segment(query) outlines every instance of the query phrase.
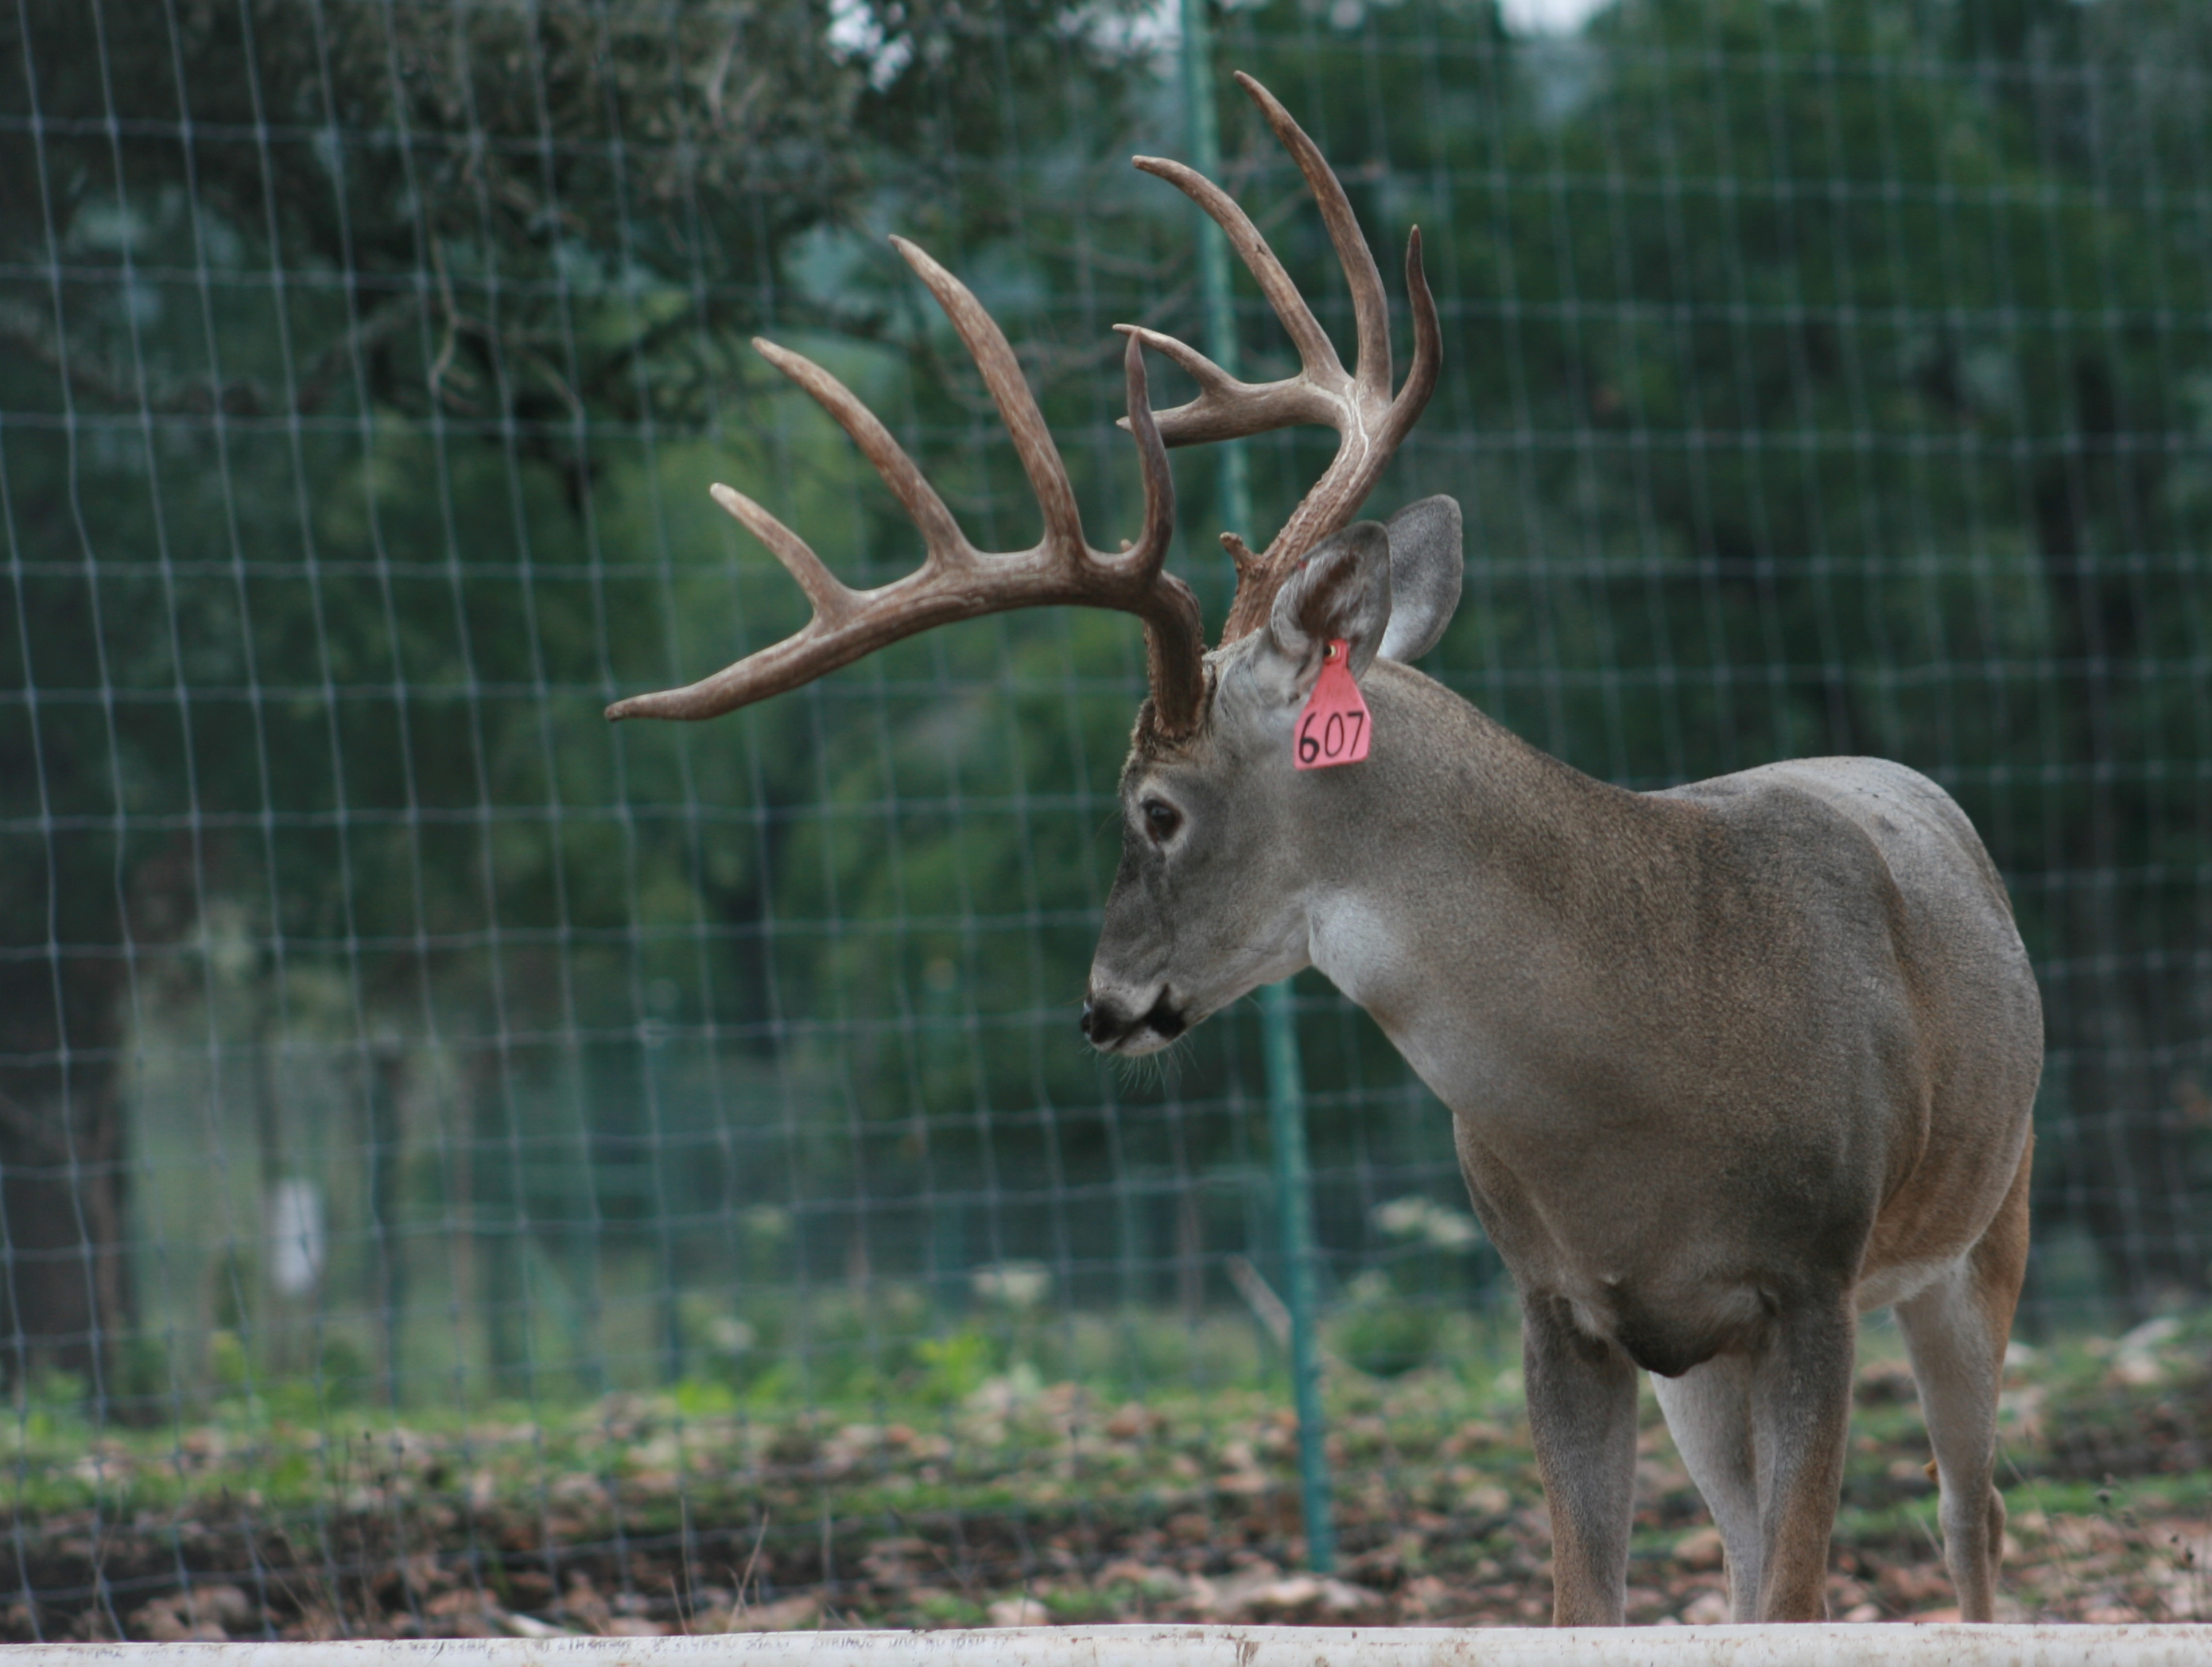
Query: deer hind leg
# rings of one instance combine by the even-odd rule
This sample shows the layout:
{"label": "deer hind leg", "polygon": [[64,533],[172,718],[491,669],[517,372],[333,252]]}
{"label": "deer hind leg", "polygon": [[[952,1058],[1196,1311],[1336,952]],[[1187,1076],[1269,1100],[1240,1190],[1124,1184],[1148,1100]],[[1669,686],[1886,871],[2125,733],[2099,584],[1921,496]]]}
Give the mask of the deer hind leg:
{"label": "deer hind leg", "polygon": [[2024,1152],[2013,1187],[1983,1237],[1960,1262],[1897,1309],[1936,1457],[1946,1558],[1966,1621],[1990,1621],[2007,1516],[1993,1480],[1996,1408],[2004,1354],[2027,1260],[2029,1156]]}
{"label": "deer hind leg", "polygon": [[1724,1543],[1732,1618],[1738,1622],[1755,1621],[1760,1580],[1761,1544],[1758,1488],[1750,1410],[1750,1362],[1746,1355],[1720,1355],[1673,1379],[1653,1375],[1653,1387],[1678,1451],[1715,1520]]}
{"label": "deer hind leg", "polygon": [[1523,1304],[1523,1377],[1533,1441],[1553,1524],[1555,1625],[1620,1625],[1625,1621],[1626,1573],[1632,1509],[1637,1430],[1637,1371],[1622,1350],[1577,1328],[1566,1302],[1556,1298],[1530,1298]]}
{"label": "deer hind leg", "polygon": [[1753,1447],[1757,1480],[1761,1549],[1756,1619],[1762,1621],[1820,1621],[1826,1617],[1828,1554],[1839,1496],[1851,1398],[1856,1317],[1845,1292],[1806,1293],[1783,1305],[1750,1366]]}

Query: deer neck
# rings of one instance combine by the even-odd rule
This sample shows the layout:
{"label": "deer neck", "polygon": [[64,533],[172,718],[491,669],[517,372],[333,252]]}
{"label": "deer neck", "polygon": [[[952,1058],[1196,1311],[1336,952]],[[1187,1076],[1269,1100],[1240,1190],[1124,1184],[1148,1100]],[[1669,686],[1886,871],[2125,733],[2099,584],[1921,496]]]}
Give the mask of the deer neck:
{"label": "deer neck", "polygon": [[[1654,985],[1681,917],[1692,806],[1629,793],[1589,777],[1533,747],[1442,686],[1403,668],[1379,662],[1366,687],[1378,737],[1363,782],[1346,781],[1341,808],[1316,829],[1311,872],[1328,878],[1308,894],[1310,951],[1314,964],[1373,1016],[1428,1085],[1455,1110],[1516,1098],[1516,1084],[1532,1069],[1547,1076],[1562,1056],[1588,1056],[1594,1025],[1636,1022],[1636,1010],[1657,998]],[[1392,734],[1419,737],[1418,745],[1389,745]]]}

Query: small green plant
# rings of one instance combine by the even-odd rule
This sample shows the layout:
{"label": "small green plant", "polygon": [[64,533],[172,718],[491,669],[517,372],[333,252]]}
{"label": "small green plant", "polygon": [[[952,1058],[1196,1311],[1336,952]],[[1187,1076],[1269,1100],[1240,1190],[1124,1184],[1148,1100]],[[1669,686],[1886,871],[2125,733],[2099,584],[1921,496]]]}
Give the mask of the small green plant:
{"label": "small green plant", "polygon": [[915,1389],[918,1399],[931,1406],[942,1407],[961,1403],[977,1390],[993,1376],[1000,1351],[993,1337],[980,1329],[969,1327],[937,1338],[924,1338],[915,1345],[915,1354],[921,1366]]}
{"label": "small green plant", "polygon": [[225,1327],[210,1333],[207,1344],[208,1381],[212,1392],[219,1398],[236,1397],[248,1393],[252,1379],[252,1362],[243,1341],[236,1331]]}
{"label": "small green plant", "polygon": [[1435,1358],[1443,1328],[1441,1311],[1434,1302],[1409,1300],[1399,1295],[1382,1270],[1373,1269],[1354,1278],[1347,1290],[1347,1299],[1326,1329],[1331,1346],[1346,1363],[1375,1377],[1397,1377],[1430,1363]]}
{"label": "small green plant", "polygon": [[1367,1269],[1349,1283],[1345,1301],[1328,1324],[1330,1342],[1338,1354],[1349,1364],[1376,1377],[1395,1377],[1437,1361],[1443,1351],[1450,1318],[1468,1299],[1470,1262],[1486,1243],[1473,1217],[1420,1194],[1388,1201],[1374,1208],[1370,1220],[1376,1233],[1395,1248],[1382,1265]]}

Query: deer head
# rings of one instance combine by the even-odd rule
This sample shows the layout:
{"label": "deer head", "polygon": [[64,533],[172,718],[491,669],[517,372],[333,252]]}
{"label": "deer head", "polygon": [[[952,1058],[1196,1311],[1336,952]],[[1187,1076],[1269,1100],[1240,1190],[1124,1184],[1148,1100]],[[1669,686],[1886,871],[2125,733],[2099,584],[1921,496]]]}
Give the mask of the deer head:
{"label": "deer head", "polygon": [[1341,888],[1351,867],[1372,858],[1358,837],[1411,736],[1377,704],[1376,756],[1346,769],[1301,772],[1293,764],[1297,727],[1333,642],[1344,644],[1352,677],[1365,683],[1376,659],[1413,660],[1435,643],[1457,602],[1462,569],[1460,508],[1449,496],[1409,505],[1386,524],[1359,520],[1328,535],[1283,578],[1260,625],[1209,656],[1207,721],[1194,734],[1170,745],[1139,733],[1121,775],[1122,852],[1087,988],[1081,1027],[1097,1048],[1132,1056],[1158,1050],[1252,989],[1310,964],[1308,898],[1318,889]]}
{"label": "deer head", "polygon": [[[607,716],[704,719],[798,686],[934,624],[1018,608],[1060,604],[1117,608],[1145,622],[1150,684],[1123,776],[1124,849],[1082,1022],[1094,1045],[1133,1055],[1164,1046],[1206,1013],[1305,963],[1280,902],[1290,894],[1273,873],[1293,855],[1279,829],[1302,783],[1293,779],[1290,727],[1334,639],[1346,642],[1355,678],[1380,654],[1410,660],[1434,643],[1456,605],[1461,575],[1459,509],[1444,497],[1414,505],[1384,526],[1352,520],[1435,387],[1440,357],[1439,324],[1413,230],[1405,260],[1416,349],[1408,378],[1394,393],[1388,305],[1380,273],[1336,175],[1309,137],[1256,80],[1237,77],[1301,168],[1352,290],[1358,351],[1349,371],[1250,216],[1219,186],[1180,162],[1139,156],[1134,165],[1178,186],[1223,228],[1291,339],[1301,368],[1277,382],[1244,383],[1176,338],[1124,324],[1127,418],[1146,489],[1140,537],[1112,555],[1088,544],[1062,461],[1004,334],[968,289],[913,243],[892,241],[941,304],[975,362],[1012,440],[1042,514],[1043,538],[1026,551],[983,552],[967,539],[940,497],[883,423],[836,377],[803,356],[757,338],[755,348],[818,401],[854,439],[922,533],[926,560],[908,576],[867,593],[844,586],[804,540],[747,496],[718,484],[715,500],[770,548],[811,601],[813,616],[799,633],[690,686],[617,701]],[[1238,582],[1218,648],[1206,653],[1195,597],[1163,567],[1174,529],[1174,493],[1164,448],[1230,440],[1308,423],[1334,427],[1341,439],[1335,456],[1262,552],[1224,532]],[[1197,382],[1195,399],[1158,414],[1149,407],[1145,350],[1164,353]],[[1203,931],[1188,903],[1208,897]]]}

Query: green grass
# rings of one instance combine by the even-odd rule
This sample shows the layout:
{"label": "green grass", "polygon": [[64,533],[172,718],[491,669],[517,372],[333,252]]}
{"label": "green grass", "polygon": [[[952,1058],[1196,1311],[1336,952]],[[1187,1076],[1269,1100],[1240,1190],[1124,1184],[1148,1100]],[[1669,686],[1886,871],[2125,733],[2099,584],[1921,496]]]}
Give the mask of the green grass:
{"label": "green grass", "polygon": [[[374,1631],[421,1595],[368,1573],[349,1597],[321,1570],[392,1568],[418,1560],[511,1609],[560,1611],[562,1570],[635,1585],[641,1556],[667,1581],[736,1592],[749,1554],[776,1591],[820,1591],[836,1614],[919,1625],[976,1624],[1018,1569],[1024,1593],[1063,1621],[1192,1613],[1201,1598],[1146,1585],[1299,1561],[1296,1442],[1285,1374],[1249,1326],[1139,1314],[1033,1325],[956,1327],[793,1371],[720,1371],[653,1391],[387,1412],[337,1402],[301,1383],[213,1397],[191,1417],[149,1429],[95,1425],[64,1384],[25,1399],[0,1434],[15,1525],[43,1559],[33,1585],[89,1594],[98,1581],[173,1585],[176,1567],[295,1567],[284,1623]],[[2022,1354],[2004,1393],[2001,1472],[2038,1612],[2177,1603],[2176,1523],[2212,1522],[2212,1322],[2197,1316],[2116,1344],[2086,1335]],[[1326,1394],[1340,1530],[1349,1573],[1383,1595],[1442,1591],[1522,1619],[1545,1582],[1540,1487],[1528,1447],[1515,1342],[1498,1328],[1459,1319],[1438,1329],[1440,1360],[1385,1378],[1331,1359]],[[1925,1432],[1890,1328],[1869,1329],[1836,1538],[1844,1606],[1877,1599],[1903,1611],[1928,1600],[1881,1572],[1932,1566],[1938,1536]],[[1682,1542],[1705,1518],[1646,1389],[1632,1582],[1678,1605],[1705,1575],[1679,1565]],[[1209,1366],[1200,1383],[1161,1381],[1175,1335],[1199,1340]]]}

